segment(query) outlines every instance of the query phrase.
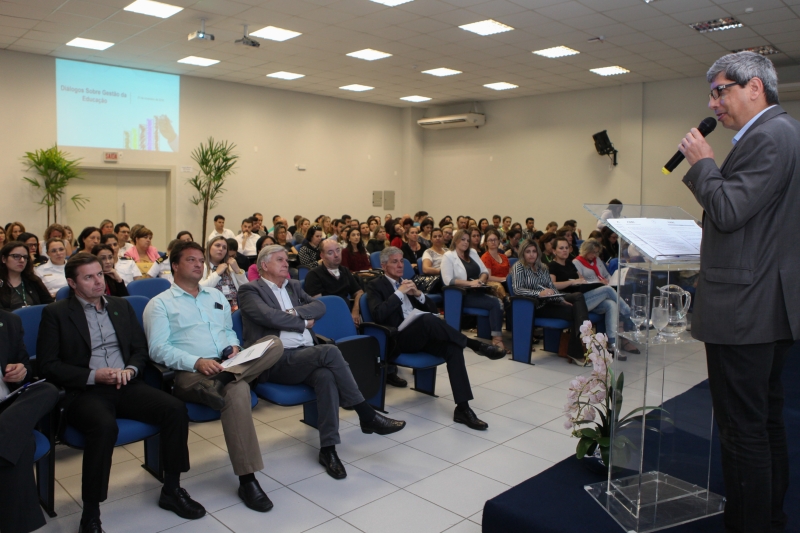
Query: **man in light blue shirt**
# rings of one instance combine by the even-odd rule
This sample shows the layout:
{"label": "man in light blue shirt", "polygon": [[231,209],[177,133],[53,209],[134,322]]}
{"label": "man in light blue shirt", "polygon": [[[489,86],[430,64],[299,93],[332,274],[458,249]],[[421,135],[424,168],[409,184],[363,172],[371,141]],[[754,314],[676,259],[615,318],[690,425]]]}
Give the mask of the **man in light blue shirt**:
{"label": "man in light blue shirt", "polygon": [[222,366],[221,360],[237,355],[240,342],[232,328],[231,309],[225,297],[217,289],[199,286],[203,274],[204,258],[202,246],[193,242],[180,242],[174,246],[169,257],[175,282],[170,289],[153,298],[144,311],[144,325],[147,336],[150,358],[175,370],[175,395],[185,401],[201,403],[220,411],[224,435],[234,471],[240,480],[239,495],[249,508],[262,512],[269,511],[273,505],[256,480],[254,473],[264,467],[252,417],[249,383],[276,363],[283,353],[283,345],[280,339],[274,336],[265,337],[257,342],[273,342],[260,358],[227,368]]}

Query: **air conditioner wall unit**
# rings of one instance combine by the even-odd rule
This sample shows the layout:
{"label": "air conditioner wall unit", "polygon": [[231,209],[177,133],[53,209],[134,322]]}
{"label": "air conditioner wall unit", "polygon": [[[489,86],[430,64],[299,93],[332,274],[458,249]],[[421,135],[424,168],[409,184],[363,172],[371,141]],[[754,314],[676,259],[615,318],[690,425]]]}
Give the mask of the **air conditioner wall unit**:
{"label": "air conditioner wall unit", "polygon": [[468,113],[464,114],[418,119],[417,123],[422,127],[428,129],[442,129],[468,127],[477,127],[485,125],[485,115],[476,113]]}

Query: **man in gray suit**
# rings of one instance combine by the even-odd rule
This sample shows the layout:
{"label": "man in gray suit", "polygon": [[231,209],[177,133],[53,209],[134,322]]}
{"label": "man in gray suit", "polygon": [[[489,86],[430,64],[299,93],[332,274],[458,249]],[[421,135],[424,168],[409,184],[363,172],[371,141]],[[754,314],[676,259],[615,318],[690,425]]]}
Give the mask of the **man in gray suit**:
{"label": "man in gray suit", "polygon": [[317,396],[320,445],[319,461],[334,479],[346,478],[346,471],[335,450],[335,445],[340,443],[338,411],[340,405],[353,408],[358,415],[362,432],[384,435],[400,431],[406,423],[385,417],[368,405],[358,388],[347,363],[336,345],[318,345],[312,329],[315,321],[325,315],[325,304],[307,295],[298,281],[287,279],[289,266],[287,252],[281,244],[263,247],[256,259],[260,278],[240,287],[238,292],[239,306],[243,321],[244,346],[249,346],[264,336],[271,335],[279,336],[284,346],[283,356],[265,373],[269,382],[284,384],[304,383],[314,388]]}
{"label": "man in gray suit", "polygon": [[711,88],[709,106],[726,128],[736,131],[733,148],[720,169],[716,165],[713,152],[697,129],[692,129],[679,145],[692,167],[683,180],[704,210],[700,273],[691,334],[705,343],[712,401],[720,432],[726,493],[725,524],[728,531],[753,533],[785,530],[786,518],[782,505],[788,486],[789,463],[783,416],[783,391],[780,375],[792,341],[800,336],[800,248],[782,246],[775,234],[800,234],[800,123],[788,116],[778,104],[776,71],[769,59],[747,51],[721,57],[706,74]]}

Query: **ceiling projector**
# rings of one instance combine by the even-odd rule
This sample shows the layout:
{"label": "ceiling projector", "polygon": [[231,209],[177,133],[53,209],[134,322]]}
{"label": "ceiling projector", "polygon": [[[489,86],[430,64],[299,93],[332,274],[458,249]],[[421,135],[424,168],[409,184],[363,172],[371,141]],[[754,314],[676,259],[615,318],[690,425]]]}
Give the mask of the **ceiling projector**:
{"label": "ceiling projector", "polygon": [[188,35],[188,41],[197,40],[204,40],[213,41],[215,40],[214,35],[205,32],[205,19],[201,19],[201,30],[193,32]]}
{"label": "ceiling projector", "polygon": [[252,47],[256,48],[260,47],[260,43],[257,41],[248,37],[248,25],[244,25],[244,32],[242,38],[233,42],[237,45],[240,45]]}

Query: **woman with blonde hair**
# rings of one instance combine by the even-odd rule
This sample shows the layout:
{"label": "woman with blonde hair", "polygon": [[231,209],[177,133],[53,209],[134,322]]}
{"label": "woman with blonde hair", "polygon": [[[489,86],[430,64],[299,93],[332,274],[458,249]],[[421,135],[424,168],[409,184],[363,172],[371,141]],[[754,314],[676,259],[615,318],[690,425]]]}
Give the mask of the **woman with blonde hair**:
{"label": "woman with blonde hair", "polygon": [[238,290],[240,286],[248,282],[246,274],[239,266],[235,257],[229,257],[227,240],[223,235],[218,235],[209,240],[205,253],[205,262],[203,276],[199,284],[206,287],[212,287],[218,289],[229,302],[232,312],[238,309]]}
{"label": "woman with blonde hair", "polygon": [[151,245],[152,242],[153,232],[144,226],[140,226],[136,231],[131,233],[132,247],[123,255],[135,261],[137,266],[143,275],[147,274],[154,262],[160,258],[160,255],[155,247]]}

